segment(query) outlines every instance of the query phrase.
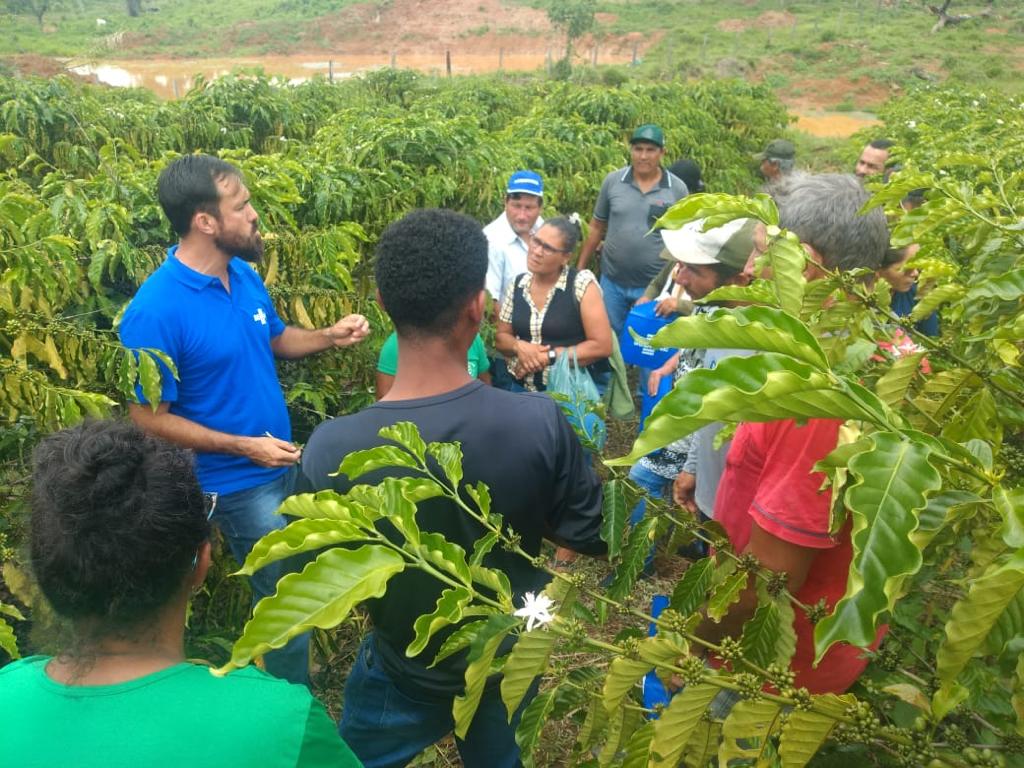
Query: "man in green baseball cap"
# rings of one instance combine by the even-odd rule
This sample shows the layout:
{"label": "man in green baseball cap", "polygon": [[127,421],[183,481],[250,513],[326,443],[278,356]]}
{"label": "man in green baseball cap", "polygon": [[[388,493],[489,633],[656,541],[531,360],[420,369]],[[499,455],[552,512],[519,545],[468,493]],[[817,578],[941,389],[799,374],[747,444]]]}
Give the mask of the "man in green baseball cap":
{"label": "man in green baseball cap", "polygon": [[689,193],[685,183],[660,165],[665,153],[665,137],[661,128],[653,124],[643,124],[635,129],[630,138],[630,165],[612,172],[604,179],[595,207],[587,239],[583,244],[577,264],[578,271],[584,269],[601,244],[601,287],[611,327],[617,336],[621,333],[628,313],[653,277],[659,273],[663,263],[659,257],[664,246],[660,231],[651,231],[654,222],[675,203]]}
{"label": "man in green baseball cap", "polygon": [[779,181],[785,175],[793,171],[796,151],[793,143],[784,139],[774,139],[767,144],[764,150],[753,157],[760,162],[760,173],[769,184]]}
{"label": "man in green baseball cap", "polygon": [[659,126],[652,124],[645,124],[638,127],[631,136],[630,143],[632,145],[641,142],[647,142],[653,144],[664,150],[664,135],[662,130]]}

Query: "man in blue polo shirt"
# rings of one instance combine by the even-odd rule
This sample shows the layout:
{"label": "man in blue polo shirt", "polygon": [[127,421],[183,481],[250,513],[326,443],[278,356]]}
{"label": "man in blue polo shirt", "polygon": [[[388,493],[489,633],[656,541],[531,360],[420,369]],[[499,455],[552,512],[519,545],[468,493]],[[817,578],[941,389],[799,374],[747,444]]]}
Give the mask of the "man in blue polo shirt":
{"label": "man in blue polo shirt", "polygon": [[[159,403],[148,403],[137,387],[139,403],[128,406],[132,420],[146,431],[195,451],[198,476],[204,491],[219,494],[213,518],[225,536],[235,557],[242,562],[260,536],[286,523],[275,511],[292,491],[301,450],[292,443],[289,416],[276,373],[275,358],[293,359],[359,342],[369,333],[366,318],[352,314],[328,328],[309,330],[284,325],[259,276],[249,264],[260,261],[263,251],[257,216],[238,168],[209,155],[189,155],[173,161],[158,178],[158,198],[180,240],[169,249],[167,259],[143,284],[125,312],[119,331],[125,347],[160,349],[176,364],[177,380],[161,362],[162,389]],[[308,635],[266,656],[267,671],[293,682],[308,683]],[[274,592],[276,583],[286,569],[268,565],[251,578],[254,601]]]}
{"label": "man in blue polo shirt", "polygon": [[611,326],[616,335],[620,334],[630,309],[643,295],[645,288],[664,266],[659,256],[664,247],[660,231],[650,232],[652,225],[669,207],[688,194],[685,183],[660,165],[665,153],[663,132],[657,125],[645,124],[635,130],[630,140],[630,165],[610,173],[602,184],[591,222],[588,236],[582,247],[577,265],[578,270],[584,269],[603,241],[600,263],[601,273],[600,283]]}

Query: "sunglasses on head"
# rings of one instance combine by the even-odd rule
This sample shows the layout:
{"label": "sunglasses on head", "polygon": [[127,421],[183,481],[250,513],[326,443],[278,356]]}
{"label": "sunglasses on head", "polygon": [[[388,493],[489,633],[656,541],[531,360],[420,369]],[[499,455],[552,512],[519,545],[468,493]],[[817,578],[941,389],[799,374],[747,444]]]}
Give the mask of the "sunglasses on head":
{"label": "sunglasses on head", "polygon": [[[211,519],[217,505],[218,495],[215,491],[211,493],[203,493],[203,502],[205,515],[207,522]],[[197,548],[193,558],[191,569],[195,570],[198,564],[199,549]]]}

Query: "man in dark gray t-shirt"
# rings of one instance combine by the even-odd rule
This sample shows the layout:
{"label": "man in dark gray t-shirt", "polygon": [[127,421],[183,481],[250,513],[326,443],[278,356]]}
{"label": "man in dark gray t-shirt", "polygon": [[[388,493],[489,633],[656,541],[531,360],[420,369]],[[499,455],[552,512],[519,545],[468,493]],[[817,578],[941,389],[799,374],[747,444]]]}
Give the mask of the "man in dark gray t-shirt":
{"label": "man in dark gray t-shirt", "polygon": [[[398,337],[398,364],[393,385],[380,402],[360,412],[330,420],[316,428],[304,449],[300,490],[349,490],[353,482],[344,475],[332,476],[347,453],[384,444],[377,431],[398,422],[414,422],[426,442],[461,442],[463,483],[486,482],[492,498],[491,511],[500,514],[530,557],[539,556],[543,537],[585,554],[602,554],[606,548],[600,538],[601,488],[593,467],[557,404],[545,394],[517,394],[489,387],[468,375],[466,353],[476,336],[485,308],[484,280],[488,265],[488,243],[476,221],[451,211],[423,210],[411,213],[387,229],[378,244],[375,267],[379,297],[394,323]],[[347,744],[366,765],[399,768],[452,730],[452,699],[463,691],[467,652],[461,651],[432,666],[439,647],[456,627],[437,632],[420,655],[406,657],[417,617],[433,612],[445,584],[420,570],[409,568],[391,578],[385,595],[366,603],[375,629],[364,641],[346,685],[340,730]],[[510,722],[494,678],[488,683],[469,731],[455,741],[466,768],[511,768],[521,764],[514,735],[520,712]],[[416,517],[420,530],[440,533],[469,553],[485,531],[478,522],[445,497],[420,501]],[[542,590],[549,578],[530,561],[497,546],[484,557],[482,564],[505,572],[517,604],[525,592]],[[374,483],[409,472],[388,467],[359,478],[358,483]]]}
{"label": "man in dark gray t-shirt", "polygon": [[663,262],[658,258],[664,246],[660,232],[650,232],[652,225],[669,207],[688,194],[685,183],[660,166],[665,153],[663,132],[658,126],[647,124],[636,129],[630,140],[630,165],[610,173],[602,183],[587,238],[581,250],[577,268],[583,270],[602,242],[600,282],[611,326],[616,335],[620,334],[630,309],[642,295],[647,285],[661,270]]}

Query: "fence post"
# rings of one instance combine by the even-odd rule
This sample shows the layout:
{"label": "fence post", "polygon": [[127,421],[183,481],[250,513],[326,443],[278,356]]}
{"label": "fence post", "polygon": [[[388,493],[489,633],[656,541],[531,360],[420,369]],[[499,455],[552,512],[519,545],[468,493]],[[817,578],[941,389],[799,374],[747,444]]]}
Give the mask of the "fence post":
{"label": "fence post", "polygon": [[638,62],[638,43],[634,41],[633,45],[631,66],[636,66]]}
{"label": "fence post", "polygon": [[503,65],[504,49],[502,46],[499,50],[499,59],[498,68],[499,72],[503,71]]}
{"label": "fence post", "polygon": [[390,61],[390,66],[392,69],[396,68],[396,52],[392,49]]}
{"label": "fence post", "polygon": [[592,66],[595,67],[597,66],[598,58],[598,46],[596,40],[592,49]]}
{"label": "fence post", "polygon": [[447,77],[451,78],[452,74],[452,70],[451,53],[450,49],[446,51],[446,69]]}
{"label": "fence post", "polygon": [[333,83],[334,79],[334,72],[333,61],[332,59],[328,61],[328,68],[329,82]]}

